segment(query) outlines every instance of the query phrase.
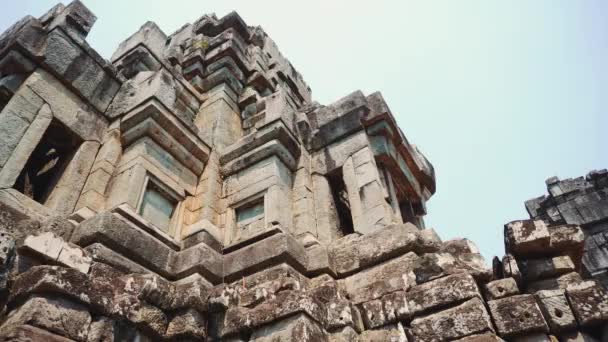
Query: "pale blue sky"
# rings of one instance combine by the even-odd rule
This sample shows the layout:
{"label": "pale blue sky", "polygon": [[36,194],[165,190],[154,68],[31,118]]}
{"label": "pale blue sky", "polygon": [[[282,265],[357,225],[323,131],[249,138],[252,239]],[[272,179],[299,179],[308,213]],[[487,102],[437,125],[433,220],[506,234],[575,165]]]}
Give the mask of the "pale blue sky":
{"label": "pale blue sky", "polygon": [[[435,166],[437,178],[437,193],[428,204],[427,224],[437,230],[443,239],[459,236],[467,237],[476,242],[486,257],[503,254],[502,229],[504,222],[527,217],[523,204],[525,200],[545,193],[544,179],[554,175],[564,178],[585,175],[588,170],[608,167],[607,138],[608,118],[608,1],[428,1],[250,1],[202,1],[84,0],[99,18],[88,39],[89,43],[108,59],[116,46],[148,20],[154,21],[168,34],[205,13],[214,12],[221,16],[236,9],[249,25],[262,25],[313,89],[313,98],[326,105],[357,89],[370,93],[380,89],[408,138],[419,146]],[[37,0],[5,2],[0,20],[0,32],[26,14],[40,15],[57,2]]]}

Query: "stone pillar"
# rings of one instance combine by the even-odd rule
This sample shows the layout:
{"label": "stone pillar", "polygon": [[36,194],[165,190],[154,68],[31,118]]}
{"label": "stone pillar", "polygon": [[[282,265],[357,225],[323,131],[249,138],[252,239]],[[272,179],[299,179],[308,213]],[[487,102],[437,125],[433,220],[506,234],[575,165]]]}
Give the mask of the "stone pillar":
{"label": "stone pillar", "polygon": [[219,157],[216,152],[212,152],[208,160],[196,190],[195,196],[188,199],[186,209],[192,213],[188,215],[190,218],[184,223],[188,225],[200,220],[206,220],[216,226],[219,226],[219,217],[226,209],[222,202],[221,196],[222,182],[220,175],[219,164]]}
{"label": "stone pillar", "polygon": [[57,214],[66,216],[72,213],[77,203],[79,197],[91,170],[101,143],[94,141],[84,141],[78,149],[62,175],[61,178],[45,203],[46,206],[53,209]]}
{"label": "stone pillar", "polygon": [[312,179],[314,191],[314,205],[316,217],[317,230],[316,235],[318,240],[323,244],[327,245],[340,236],[339,231],[339,220],[330,185],[327,178],[325,176],[317,174],[313,174]]}
{"label": "stone pillar", "polygon": [[112,129],[105,135],[103,143],[96,158],[91,171],[75,209],[76,211],[85,207],[97,212],[102,211],[105,207],[105,200],[106,192],[115,168],[119,161],[122,153],[122,149],[120,139],[120,134],[118,129]]}
{"label": "stone pillar", "polygon": [[363,234],[369,233],[388,225],[393,221],[393,210],[385,198],[377,167],[371,150],[367,146],[357,152],[347,159],[343,166],[343,173],[344,181],[348,194],[353,221],[354,231]]}
{"label": "stone pillar", "polygon": [[[31,123],[28,127],[19,143],[14,150],[3,166],[0,163],[0,188],[8,188],[13,186],[27,162],[30,156],[42,138],[46,130],[52,121],[53,115],[48,104],[44,104],[40,109]],[[10,113],[0,113],[0,122],[3,122],[2,118]],[[0,141],[4,141],[4,137],[0,128]],[[0,151],[0,155],[4,154]],[[4,159],[1,155],[0,159]]]}
{"label": "stone pillar", "polygon": [[238,140],[243,135],[241,123],[241,119],[237,102],[239,96],[225,84],[221,84],[209,91],[209,95],[207,100],[201,107],[195,119],[195,124],[199,130],[199,136],[214,149],[217,148],[222,149]]}
{"label": "stone pillar", "polygon": [[302,154],[299,161],[298,168],[294,175],[294,183],[292,192],[293,200],[293,234],[296,236],[301,236],[307,233],[317,236],[316,222],[314,213],[315,209],[313,190],[313,183],[309,165],[310,163],[310,157],[307,152],[303,149]]}

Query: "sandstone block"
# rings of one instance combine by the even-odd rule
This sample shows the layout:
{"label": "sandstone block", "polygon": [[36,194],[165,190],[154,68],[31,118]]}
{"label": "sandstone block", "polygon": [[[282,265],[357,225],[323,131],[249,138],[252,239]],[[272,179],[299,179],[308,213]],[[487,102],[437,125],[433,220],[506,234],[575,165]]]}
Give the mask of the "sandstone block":
{"label": "sandstone block", "polygon": [[322,325],[326,325],[326,317],[327,313],[322,303],[315,298],[299,291],[285,291],[277,293],[273,298],[263,302],[252,308],[236,307],[235,306],[228,308],[225,315],[221,335],[226,336],[232,335],[238,332],[247,331],[283,318],[301,313],[305,313],[306,315]]}
{"label": "sandstone block", "polygon": [[64,299],[56,299],[40,297],[33,297],[16,310],[11,313],[0,328],[0,331],[8,330],[12,330],[21,325],[28,324],[66,337],[78,341],[85,341],[91,320],[91,316],[84,306],[70,302]]}
{"label": "sandstone block", "polygon": [[15,242],[11,235],[6,231],[0,229],[0,272],[4,271],[7,264],[12,257],[14,252]]}
{"label": "sandstone block", "polygon": [[393,257],[399,256],[408,252],[417,250],[420,246],[420,237],[419,230],[413,224],[407,224],[393,225],[353,239],[340,239],[330,246],[329,251],[330,257],[334,264],[337,274],[341,276],[351,274],[356,271],[363,268],[372,266]]}
{"label": "sandstone block", "polygon": [[384,309],[387,321],[390,322],[402,321],[407,319],[411,317],[411,312],[404,292],[400,291],[385,295],[382,299]]}
{"label": "sandstone block", "polygon": [[87,251],[80,248],[76,246],[66,243],[64,243],[62,248],[56,261],[61,264],[78,270],[83,273],[88,273],[93,259],[89,256]]}
{"label": "sandstone block", "polygon": [[411,322],[411,333],[415,341],[451,341],[471,335],[486,332],[493,332],[492,323],[483,303],[480,298],[474,298],[466,302],[455,307],[422,317],[416,318]]}
{"label": "sandstone block", "polygon": [[519,294],[519,289],[516,282],[513,278],[505,278],[490,282],[484,285],[484,294],[487,301],[491,300],[498,299]]}
{"label": "sandstone block", "polygon": [[488,333],[484,333],[486,334],[479,334],[473,335],[456,340],[459,342],[504,342],[504,340],[498,336],[494,334]]}
{"label": "sandstone block", "polygon": [[343,328],[333,332],[328,335],[328,341],[331,342],[348,342],[359,341],[359,336],[355,330],[351,327],[347,326]]}
{"label": "sandstone block", "polygon": [[420,247],[415,251],[418,253],[431,253],[440,251],[442,248],[442,242],[439,236],[433,228],[427,228],[419,231],[420,236]]}
{"label": "sandstone block", "polygon": [[347,326],[356,327],[355,322],[356,318],[350,303],[346,300],[335,300],[325,305],[327,306],[327,329],[332,330],[339,329]]}
{"label": "sandstone block", "polygon": [[513,338],[512,341],[517,342],[557,342],[557,340],[552,336],[542,333],[535,333],[527,335]]}
{"label": "sandstone block", "polygon": [[548,328],[539,306],[536,302],[535,298],[531,295],[519,295],[487,302],[499,334],[503,337],[509,337],[519,336],[532,333],[537,333],[548,332]]}
{"label": "sandstone block", "polygon": [[361,304],[362,315],[363,319],[366,329],[372,329],[386,324],[387,320],[384,309],[382,301],[377,299]]}
{"label": "sandstone block", "polygon": [[593,282],[586,282],[588,283],[578,286],[572,286],[567,288],[566,293],[577,321],[582,326],[592,326],[600,324],[605,324],[608,320],[608,293],[601,286],[596,284]]}
{"label": "sandstone block", "polygon": [[583,332],[573,331],[575,332],[571,332],[563,334],[559,336],[559,340],[562,342],[599,342],[600,340],[590,335]]}
{"label": "sandstone block", "polygon": [[548,251],[550,246],[550,238],[549,231],[545,223],[539,220],[521,220],[511,222],[505,225],[505,244],[507,251],[517,256],[525,256],[542,255]]}
{"label": "sandstone block", "polygon": [[548,227],[550,236],[550,240],[551,248],[558,251],[573,250],[581,250],[584,246],[584,234],[581,228],[577,225],[573,225],[565,224],[566,225],[552,226]]}
{"label": "sandstone block", "polygon": [[233,281],[247,274],[262,270],[273,264],[286,263],[298,270],[304,271],[306,268],[306,252],[302,245],[289,234],[281,233],[264,239],[253,244],[225,255],[224,258],[224,276],[227,281]]}
{"label": "sandstone block", "polygon": [[206,331],[207,321],[197,310],[188,309],[183,311],[176,313],[169,322],[167,327],[166,334],[167,338],[180,339],[189,338],[204,339],[206,336]]}
{"label": "sandstone block", "polygon": [[404,329],[401,323],[392,325],[388,325],[377,329],[363,331],[359,337],[359,342],[378,342],[382,341],[393,342],[408,342],[408,339]]}
{"label": "sandstone block", "polygon": [[286,342],[291,341],[318,342],[327,341],[327,338],[319,325],[304,314],[298,314],[298,315],[280,321],[258,329],[251,335],[250,341],[255,342]]}
{"label": "sandstone block", "polygon": [[544,279],[558,276],[565,273],[574,272],[575,268],[574,264],[569,256],[559,256],[557,257],[538,259],[531,259],[523,261],[521,270],[526,281],[532,281],[540,279]]}
{"label": "sandstone block", "polygon": [[421,256],[416,263],[414,269],[417,283],[422,283],[451,274],[461,273],[465,272],[471,274],[476,280],[483,281],[488,281],[492,275],[492,270],[488,268],[482,256],[478,254],[467,254],[453,255],[449,253],[428,253]]}
{"label": "sandstone block", "polygon": [[481,298],[476,282],[471,275],[462,273],[451,275],[441,278],[419,285],[412,287],[406,294],[408,306],[413,315],[418,315],[439,307],[443,307],[455,304],[476,297]]}
{"label": "sandstone block", "polygon": [[567,300],[563,290],[546,290],[542,291],[538,291],[535,295],[546,320],[552,333],[558,333],[576,327],[576,320]]}
{"label": "sandstone block", "polygon": [[64,245],[64,241],[51,232],[47,232],[35,236],[31,235],[26,238],[23,244],[23,248],[30,250],[39,254],[52,261],[56,261]]}
{"label": "sandstone block", "polygon": [[566,289],[568,286],[582,283],[583,281],[579,273],[571,272],[572,273],[567,273],[554,278],[530,282],[526,284],[526,293],[534,293],[540,290],[549,290]]}
{"label": "sandstone block", "polygon": [[508,254],[503,257],[502,262],[502,272],[505,277],[510,277],[514,279],[518,284],[521,284],[522,278],[521,272],[517,263],[517,262],[513,256]]}
{"label": "sandstone block", "polygon": [[478,248],[471,240],[465,238],[463,239],[453,239],[443,242],[442,246],[440,251],[442,252],[454,254],[475,253],[479,254],[480,252]]}
{"label": "sandstone block", "polygon": [[52,342],[72,342],[75,340],[70,339],[51,333],[46,330],[34,327],[30,325],[21,325],[12,328],[14,329],[0,331],[0,337],[2,341],[21,342],[39,341]]}
{"label": "sandstone block", "polygon": [[343,286],[345,290],[354,304],[358,304],[370,300],[379,298],[386,294],[397,291],[409,289],[415,282],[414,274],[412,271],[415,262],[418,258],[416,254],[412,252],[399,257],[385,262],[368,269],[352,275],[339,281]]}

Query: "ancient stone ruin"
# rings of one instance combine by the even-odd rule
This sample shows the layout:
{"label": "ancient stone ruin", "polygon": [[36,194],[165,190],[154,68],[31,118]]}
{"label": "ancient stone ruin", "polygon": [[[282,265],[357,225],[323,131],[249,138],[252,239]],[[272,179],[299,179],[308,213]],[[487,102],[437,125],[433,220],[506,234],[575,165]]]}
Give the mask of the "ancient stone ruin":
{"label": "ancient stone ruin", "polygon": [[380,93],[355,92],[327,106],[313,102],[309,86],[260,27],[247,26],[236,12],[222,18],[208,14],[168,36],[150,21],[120,45],[109,62],[98,55],[84,40],[97,18],[77,0],[68,5],[57,5],[40,18],[26,17],[0,35],[0,339],[4,341],[252,341],[594,341],[608,340],[608,293],[591,275],[606,280],[606,209],[606,171],[590,174],[586,179],[548,182],[550,195],[527,203],[532,219],[505,224],[506,255],[488,267],[477,248],[467,239],[441,241],[433,229],[424,227],[425,204],[435,191],[434,167],[405,137]]}

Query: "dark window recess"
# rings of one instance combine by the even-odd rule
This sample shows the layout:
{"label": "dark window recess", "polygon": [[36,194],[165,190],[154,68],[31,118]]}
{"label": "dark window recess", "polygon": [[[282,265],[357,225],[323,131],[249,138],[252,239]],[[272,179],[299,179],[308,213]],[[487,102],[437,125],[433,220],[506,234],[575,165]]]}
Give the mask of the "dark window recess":
{"label": "dark window recess", "polygon": [[408,222],[413,224],[422,230],[424,227],[424,223],[421,218],[424,214],[424,208],[420,202],[410,202],[406,200],[400,203],[400,209],[402,217],[404,223]]}
{"label": "dark window recess", "polygon": [[30,156],[24,168],[21,172],[14,186],[15,189],[38,202],[44,204],[55,187],[64,171],[82,142],[82,140],[76,136],[65,126],[57,120],[53,119],[44,134],[41,140]]}
{"label": "dark window recess", "polygon": [[331,187],[333,199],[336,209],[340,225],[339,229],[343,236],[345,236],[354,233],[354,230],[350,205],[346,188],[343,178],[342,168],[340,168],[327,175],[328,181]]}
{"label": "dark window recess", "polygon": [[173,216],[178,203],[179,202],[169,195],[158,186],[153,180],[149,180],[142,201],[140,209],[140,215],[153,224],[165,231],[169,232]]}
{"label": "dark window recess", "polygon": [[403,222],[408,222],[414,224],[417,222],[412,205],[409,201],[404,201],[400,203],[400,209]]}
{"label": "dark window recess", "polygon": [[246,204],[236,209],[237,223],[242,224],[249,223],[260,218],[264,216],[264,197],[260,197],[262,198],[258,199],[251,203]]}
{"label": "dark window recess", "polygon": [[8,103],[13,94],[7,88],[0,85],[0,111],[2,111],[2,110]]}

